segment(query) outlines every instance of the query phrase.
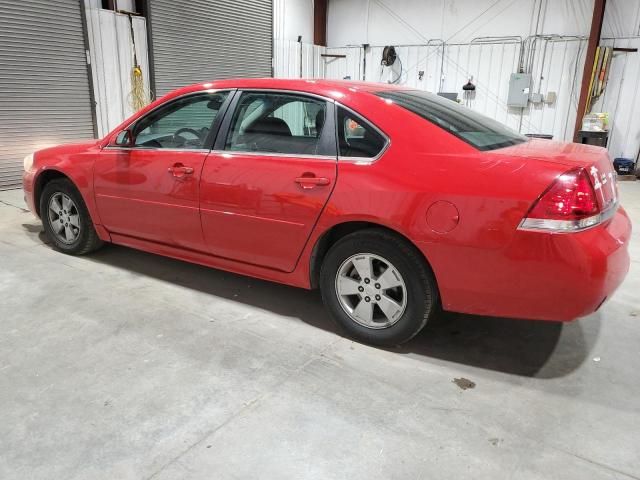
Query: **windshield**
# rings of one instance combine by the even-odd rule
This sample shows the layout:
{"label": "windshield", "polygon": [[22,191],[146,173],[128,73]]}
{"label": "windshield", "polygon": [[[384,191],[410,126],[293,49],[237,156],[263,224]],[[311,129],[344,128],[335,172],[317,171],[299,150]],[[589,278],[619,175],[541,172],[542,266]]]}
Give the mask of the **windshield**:
{"label": "windshield", "polygon": [[476,112],[453,101],[424,91],[414,90],[388,91],[374,92],[378,96],[390,100],[402,107],[416,114],[430,122],[440,127],[481,151],[493,150],[514,145],[528,141],[527,137],[523,136],[500,123]]}

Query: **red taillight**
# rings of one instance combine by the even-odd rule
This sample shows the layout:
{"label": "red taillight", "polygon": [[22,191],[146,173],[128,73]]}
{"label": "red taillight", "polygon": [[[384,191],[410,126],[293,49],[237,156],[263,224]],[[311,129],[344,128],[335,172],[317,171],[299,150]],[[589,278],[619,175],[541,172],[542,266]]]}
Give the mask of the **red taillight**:
{"label": "red taillight", "polygon": [[570,220],[579,219],[597,214],[600,210],[593,187],[585,169],[578,169],[566,173],[560,176],[548,190],[544,193],[531,210],[527,216],[528,218]]}
{"label": "red taillight", "polygon": [[597,199],[595,191],[588,174],[585,169],[581,168],[562,174],[536,202],[520,225],[521,229],[564,231],[571,231],[580,230],[595,225],[601,221],[601,207]]}

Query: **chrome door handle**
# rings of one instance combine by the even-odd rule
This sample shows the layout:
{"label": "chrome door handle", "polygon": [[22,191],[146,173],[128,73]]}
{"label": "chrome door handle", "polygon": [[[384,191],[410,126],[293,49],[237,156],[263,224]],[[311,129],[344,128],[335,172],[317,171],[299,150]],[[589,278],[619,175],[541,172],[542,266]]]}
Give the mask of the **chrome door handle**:
{"label": "chrome door handle", "polygon": [[325,186],[330,184],[330,179],[325,177],[305,176],[295,178],[295,182],[301,185],[303,189],[309,189],[313,188],[317,186]]}

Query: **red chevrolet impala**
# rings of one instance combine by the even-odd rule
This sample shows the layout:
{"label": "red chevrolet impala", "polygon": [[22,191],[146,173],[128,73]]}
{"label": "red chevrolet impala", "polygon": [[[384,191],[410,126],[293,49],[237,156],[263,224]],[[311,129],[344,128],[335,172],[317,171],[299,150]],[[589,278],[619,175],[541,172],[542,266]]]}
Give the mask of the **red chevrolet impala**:
{"label": "red chevrolet impala", "polygon": [[629,218],[619,204],[615,176],[606,151],[602,148],[526,138],[452,101],[420,91],[377,84],[316,80],[245,79],[199,84],[172,92],[133,116],[101,140],[40,150],[25,159],[24,189],[29,208],[41,218],[46,232],[60,252],[79,255],[110,242],[246,275],[309,289],[319,287],[330,315],[350,335],[362,341],[383,345],[403,343],[418,333],[440,305],[445,310],[477,314],[558,321],[568,321],[595,311],[612,294],[628,272]]}

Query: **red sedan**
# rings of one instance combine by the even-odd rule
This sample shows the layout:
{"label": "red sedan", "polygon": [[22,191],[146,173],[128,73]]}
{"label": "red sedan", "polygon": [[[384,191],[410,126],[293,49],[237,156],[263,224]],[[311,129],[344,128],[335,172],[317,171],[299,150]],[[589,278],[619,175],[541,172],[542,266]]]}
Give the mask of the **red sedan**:
{"label": "red sedan", "polygon": [[24,189],[29,207],[40,218],[54,245],[65,254],[84,254],[110,242],[242,274],[309,289],[319,287],[330,315],[348,334],[362,341],[383,345],[403,343],[417,334],[440,305],[445,310],[477,314],[558,321],[568,321],[595,311],[621,283],[629,267],[627,248],[632,227],[623,208],[619,204],[615,177],[606,149],[527,138],[454,102],[422,91],[377,84],[316,80],[241,79],[199,84],[172,92],[130,118],[103,139],[41,150],[25,159]]}

